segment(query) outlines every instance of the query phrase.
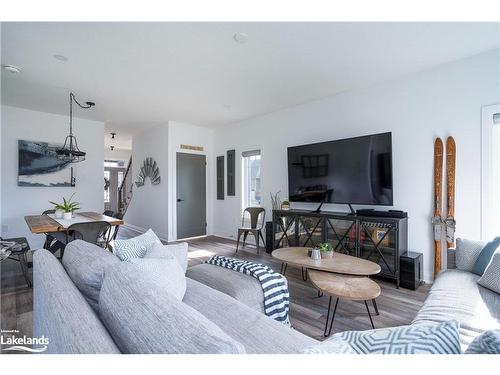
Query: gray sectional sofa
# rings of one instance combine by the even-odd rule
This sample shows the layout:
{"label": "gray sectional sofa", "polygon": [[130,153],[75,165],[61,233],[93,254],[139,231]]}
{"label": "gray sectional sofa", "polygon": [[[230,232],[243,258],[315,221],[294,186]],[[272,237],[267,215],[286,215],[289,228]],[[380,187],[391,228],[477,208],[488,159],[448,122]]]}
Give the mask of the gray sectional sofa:
{"label": "gray sectional sofa", "polygon": [[[34,337],[44,336],[51,339],[46,353],[300,353],[319,342],[265,316],[263,312],[262,291],[257,280],[239,273],[209,265],[200,265],[189,268],[186,274],[186,291],[181,302],[173,299],[157,287],[142,280],[139,274],[131,272],[107,272],[106,268],[118,261],[114,255],[100,248],[81,241],[74,241],[67,246],[62,265],[48,250],[37,250],[34,255]],[[468,272],[456,270],[452,267],[438,276],[425,303],[412,324],[458,320],[461,326],[460,333],[464,350],[473,338],[486,330],[500,328],[500,296],[475,284],[477,277]],[[453,251],[448,258],[453,259]]]}

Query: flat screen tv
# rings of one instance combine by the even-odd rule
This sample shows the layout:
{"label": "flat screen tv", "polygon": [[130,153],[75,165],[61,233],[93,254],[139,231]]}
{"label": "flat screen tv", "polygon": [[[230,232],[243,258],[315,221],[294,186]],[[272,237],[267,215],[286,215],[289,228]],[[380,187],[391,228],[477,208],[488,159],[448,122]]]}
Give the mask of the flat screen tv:
{"label": "flat screen tv", "polygon": [[306,202],[369,205],[393,205],[392,145],[391,132],[298,146],[288,147],[288,164],[289,198],[290,202]]}

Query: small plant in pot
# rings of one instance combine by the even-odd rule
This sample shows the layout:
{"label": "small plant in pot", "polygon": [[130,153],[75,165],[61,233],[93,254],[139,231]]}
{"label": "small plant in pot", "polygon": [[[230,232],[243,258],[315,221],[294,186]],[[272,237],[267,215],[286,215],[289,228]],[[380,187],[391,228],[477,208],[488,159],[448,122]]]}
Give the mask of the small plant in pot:
{"label": "small plant in pot", "polygon": [[[78,202],[72,201],[72,199],[75,193],[74,193],[67,199],[63,197],[63,203],[58,203],[51,201],[48,202],[52,204],[53,204],[56,211],[56,218],[63,218],[66,220],[70,220],[72,218],[73,212],[79,209],[80,209],[79,204]],[[60,215],[61,211],[63,213],[62,217]]]}
{"label": "small plant in pot", "polygon": [[319,247],[321,253],[321,257],[326,259],[327,258],[332,258],[333,256],[333,246],[329,243],[321,243],[318,245],[318,249]]}
{"label": "small plant in pot", "polygon": [[290,208],[290,204],[288,200],[284,200],[281,204],[281,209],[284,210],[289,210]]}

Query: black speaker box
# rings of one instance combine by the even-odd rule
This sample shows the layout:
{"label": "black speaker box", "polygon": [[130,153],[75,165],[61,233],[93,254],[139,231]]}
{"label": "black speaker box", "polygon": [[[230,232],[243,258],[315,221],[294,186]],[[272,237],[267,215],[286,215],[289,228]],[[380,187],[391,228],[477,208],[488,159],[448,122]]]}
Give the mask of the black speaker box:
{"label": "black speaker box", "polygon": [[400,286],[404,288],[415,290],[423,283],[422,275],[423,267],[423,257],[422,253],[414,252],[407,252],[400,256]]}
{"label": "black speaker box", "polygon": [[273,250],[273,223],[272,221],[268,221],[265,223],[265,227],[266,245],[265,243],[267,253],[271,253]]}

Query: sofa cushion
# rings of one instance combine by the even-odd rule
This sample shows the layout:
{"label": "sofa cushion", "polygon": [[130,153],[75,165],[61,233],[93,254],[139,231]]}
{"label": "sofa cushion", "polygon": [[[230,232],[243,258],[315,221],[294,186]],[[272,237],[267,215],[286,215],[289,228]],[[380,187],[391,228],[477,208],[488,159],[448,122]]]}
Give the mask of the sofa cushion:
{"label": "sofa cushion", "polygon": [[[143,276],[139,269],[130,269],[130,272],[123,272],[119,266],[106,272],[99,300],[100,315],[103,322],[121,351],[125,353],[174,354],[212,354],[223,353],[228,354],[245,352],[243,346],[225,333],[215,324],[198,312],[184,303],[177,300],[168,292]],[[209,304],[215,304],[217,300],[212,300]]]}
{"label": "sofa cushion", "polygon": [[310,347],[306,348],[303,352],[305,354],[357,354],[349,344],[344,340],[337,337],[332,337],[320,343]]}
{"label": "sofa cushion", "polygon": [[500,295],[476,284],[479,276],[472,273],[458,270],[448,270],[439,274],[435,281],[423,306],[411,324],[430,323],[438,323],[456,319],[460,325],[460,339],[464,351],[472,340],[483,332],[487,330],[500,328]]}
{"label": "sofa cushion", "polygon": [[159,258],[176,259],[179,264],[182,268],[184,273],[186,272],[188,263],[188,243],[184,242],[183,243],[164,245],[160,243],[156,243],[151,246],[147,251],[144,258]]}
{"label": "sofa cushion", "polygon": [[497,251],[493,256],[487,267],[484,272],[484,273],[478,281],[477,280],[478,284],[494,292],[499,294],[500,299],[500,251]]}
{"label": "sofa cushion", "polygon": [[485,332],[479,336],[474,339],[465,352],[465,354],[500,354],[500,330],[491,330]]}
{"label": "sofa cushion", "polygon": [[456,265],[457,269],[464,271],[472,272],[475,264],[478,258],[481,251],[486,244],[485,242],[481,241],[472,240],[457,238],[456,243]]}
{"label": "sofa cushion", "polygon": [[144,257],[147,251],[153,244],[157,243],[161,243],[160,239],[156,235],[150,228],[148,231],[140,235],[130,239],[124,240],[115,240],[113,243],[113,250],[116,255],[120,260],[124,261],[128,260],[132,258],[140,258]]}
{"label": "sofa cushion", "polygon": [[221,267],[209,264],[201,264],[191,267],[187,271],[186,276],[232,297],[249,307],[264,314],[264,295],[262,287],[258,279],[245,274]]}
{"label": "sofa cushion", "polygon": [[186,278],[183,270],[176,259],[155,259],[133,258],[127,262],[123,262],[113,267],[121,267],[122,272],[129,272],[134,268],[140,271],[142,277],[150,281],[170,294],[181,302],[186,290]]}
{"label": "sofa cushion", "polygon": [[211,321],[223,328],[224,332],[237,341],[243,344],[247,353],[262,354],[277,354],[302,353],[304,349],[319,342],[302,334],[286,325],[252,309],[231,297],[217,290],[211,288],[197,281],[187,278],[187,289],[183,301],[198,311]]}
{"label": "sofa cushion", "polygon": [[495,252],[500,246],[500,237],[496,237],[495,239],[489,242],[484,246],[479,255],[474,265],[472,272],[476,274],[482,276],[491,260]]}
{"label": "sofa cushion", "polygon": [[74,284],[57,258],[47,250],[41,249],[33,252],[33,337],[40,337],[44,336],[49,339],[47,350],[42,353],[69,354],[96,354],[105,353],[109,354],[120,353],[118,348],[95,312],[90,306],[82,294]]}
{"label": "sofa cushion", "polygon": [[333,336],[341,339],[347,342],[356,353],[361,354],[461,354],[458,329],[458,322],[454,321],[437,324],[424,324],[386,328],[363,331],[348,331],[337,334]]}
{"label": "sofa cushion", "polygon": [[120,260],[110,252],[96,245],[80,240],[76,240],[71,242],[66,246],[63,257],[62,263],[66,271],[73,282],[83,295],[91,306],[97,311],[98,307],[99,294],[102,284],[105,269],[116,264],[120,263]]}

